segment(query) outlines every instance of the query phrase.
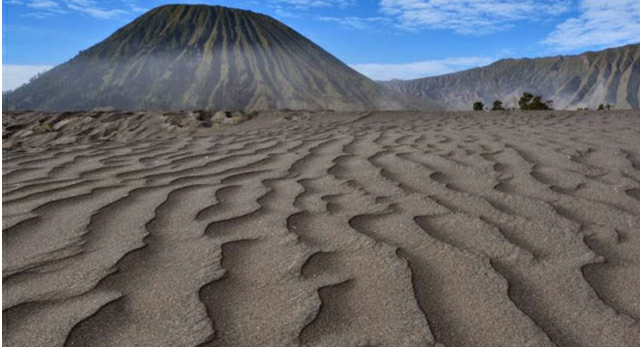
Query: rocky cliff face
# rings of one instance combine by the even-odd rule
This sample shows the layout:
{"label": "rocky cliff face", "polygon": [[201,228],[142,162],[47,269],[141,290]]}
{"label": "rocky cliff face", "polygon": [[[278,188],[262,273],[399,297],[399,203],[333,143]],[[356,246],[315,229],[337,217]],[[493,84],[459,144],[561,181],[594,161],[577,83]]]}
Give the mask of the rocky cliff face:
{"label": "rocky cliff face", "polygon": [[405,92],[417,97],[438,101],[448,109],[457,110],[467,110],[471,108],[474,101],[481,100],[487,104],[498,98],[508,104],[515,105],[518,97],[525,91],[543,95],[546,100],[554,100],[554,107],[561,109],[573,109],[581,107],[597,107],[600,103],[613,105],[619,109],[640,109],[640,44],[628,46],[574,56],[564,56],[534,59],[512,59],[502,60],[488,66],[441,76],[405,81],[382,82],[395,90]]}

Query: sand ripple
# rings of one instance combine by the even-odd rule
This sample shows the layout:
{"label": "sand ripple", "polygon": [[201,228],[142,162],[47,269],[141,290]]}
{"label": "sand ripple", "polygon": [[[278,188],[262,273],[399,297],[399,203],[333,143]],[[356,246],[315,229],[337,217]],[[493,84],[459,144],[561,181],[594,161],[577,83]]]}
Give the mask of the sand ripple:
{"label": "sand ripple", "polygon": [[3,343],[7,346],[585,346],[638,346],[640,333],[640,116],[637,112],[603,113],[554,112],[523,114],[441,114],[367,113],[303,118],[287,117],[262,124],[166,139],[62,144],[3,153]]}

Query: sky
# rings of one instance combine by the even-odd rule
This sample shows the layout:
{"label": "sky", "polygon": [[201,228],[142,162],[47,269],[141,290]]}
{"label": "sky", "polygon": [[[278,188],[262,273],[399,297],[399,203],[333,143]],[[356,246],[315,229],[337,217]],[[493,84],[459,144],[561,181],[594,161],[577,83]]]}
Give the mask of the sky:
{"label": "sky", "polygon": [[[304,35],[347,64],[374,80],[409,79],[439,75],[486,65],[499,59],[576,54],[640,42],[640,0],[348,0],[249,0],[183,1],[176,2],[218,5],[251,10],[272,16]],[[89,47],[103,40],[118,29],[154,7],[175,2],[158,0],[2,0],[2,91],[14,89],[36,74],[68,60]]]}

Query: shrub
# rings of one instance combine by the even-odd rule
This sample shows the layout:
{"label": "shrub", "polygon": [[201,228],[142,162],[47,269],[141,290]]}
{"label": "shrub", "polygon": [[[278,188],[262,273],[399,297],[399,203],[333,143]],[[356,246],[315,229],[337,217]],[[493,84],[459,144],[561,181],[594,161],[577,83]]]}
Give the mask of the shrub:
{"label": "shrub", "polygon": [[552,109],[551,106],[553,102],[552,100],[548,100],[546,103],[542,101],[542,96],[540,95],[534,96],[532,93],[524,92],[522,96],[518,102],[518,104],[521,110],[548,110]]}
{"label": "shrub", "polygon": [[520,109],[523,110],[527,110],[529,106],[529,104],[533,98],[533,94],[526,92],[525,91],[520,99],[519,98],[518,104]]}
{"label": "shrub", "polygon": [[478,101],[473,104],[473,110],[476,111],[483,111],[485,106],[481,101]]}
{"label": "shrub", "polygon": [[608,111],[612,109],[614,107],[610,104],[605,104],[607,105],[601,104],[600,104],[597,109],[598,111],[602,111],[606,110]]}
{"label": "shrub", "polygon": [[493,103],[492,111],[503,111],[507,110],[503,107],[503,102],[499,100],[495,100]]}

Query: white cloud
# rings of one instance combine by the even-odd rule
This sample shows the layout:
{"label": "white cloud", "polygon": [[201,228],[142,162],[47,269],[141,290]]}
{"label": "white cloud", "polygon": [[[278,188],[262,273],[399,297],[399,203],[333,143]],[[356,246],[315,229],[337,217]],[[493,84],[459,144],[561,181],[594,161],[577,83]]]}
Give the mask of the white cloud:
{"label": "white cloud", "polygon": [[356,0],[271,0],[271,3],[277,6],[284,6],[290,9],[304,9],[324,7],[338,7],[342,8],[350,6],[355,4]]}
{"label": "white cloud", "polygon": [[374,80],[382,80],[401,79],[406,80],[440,75],[465,70],[471,68],[487,65],[495,61],[495,59],[486,57],[459,57],[457,58],[449,58],[437,60],[432,60],[402,64],[350,64],[351,67],[368,77]]}
{"label": "white cloud", "polygon": [[390,20],[385,17],[333,17],[321,16],[316,18],[317,20],[329,22],[333,22],[337,23],[342,26],[349,28],[356,29],[366,29],[370,28],[371,24],[388,24]]}
{"label": "white cloud", "polygon": [[580,14],[576,17],[570,18],[558,25],[543,43],[555,47],[560,50],[568,50],[589,47],[608,47],[640,42],[640,0],[582,0],[579,7]]}
{"label": "white cloud", "polygon": [[23,84],[29,81],[30,78],[41,72],[47,71],[52,68],[52,66],[42,65],[9,65],[2,65],[2,92],[9,90],[15,89],[19,87]]}
{"label": "white cloud", "polygon": [[569,10],[571,0],[430,0],[380,0],[380,12],[396,19],[398,27],[409,30],[430,29],[443,29],[452,30],[461,34],[485,34],[503,30],[511,26],[518,21],[540,20],[544,17],[559,15]]}
{"label": "white cloud", "polygon": [[300,12],[323,8],[339,8],[343,9],[355,4],[357,0],[269,0],[268,5],[273,9],[275,14],[280,17],[296,18],[300,16]]}
{"label": "white cloud", "polygon": [[61,6],[58,2],[51,0],[28,0],[24,1],[14,1],[8,2],[8,4],[15,5],[23,5],[35,12],[29,12],[23,15],[23,17],[32,17],[40,19],[48,17],[59,14],[67,13]]}
{"label": "white cloud", "polygon": [[55,15],[55,13],[49,12],[42,11],[38,12],[31,12],[23,14],[22,17],[30,17],[38,19],[43,19]]}
{"label": "white cloud", "polygon": [[55,15],[66,14],[71,12],[80,13],[99,19],[113,19],[130,12],[139,12],[145,9],[137,6],[135,0],[121,0],[122,5],[129,9],[119,8],[106,8],[100,5],[98,1],[92,0],[10,0],[5,4],[14,5],[24,5],[35,12],[29,12],[23,15],[25,17],[31,17],[41,19]]}
{"label": "white cloud", "polygon": [[278,5],[274,6],[273,6],[275,14],[280,17],[291,18],[297,18],[300,16],[293,11],[285,8],[285,7]]}
{"label": "white cloud", "polygon": [[54,1],[48,0],[32,0],[26,4],[27,6],[28,7],[36,9],[46,9],[59,8],[60,6],[59,4]]}
{"label": "white cloud", "polygon": [[86,14],[92,17],[102,19],[112,19],[128,12],[120,9],[104,9],[98,6],[98,2],[91,0],[64,0],[68,8],[75,11]]}

